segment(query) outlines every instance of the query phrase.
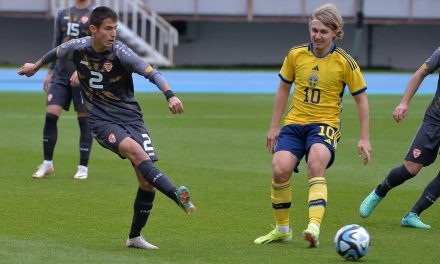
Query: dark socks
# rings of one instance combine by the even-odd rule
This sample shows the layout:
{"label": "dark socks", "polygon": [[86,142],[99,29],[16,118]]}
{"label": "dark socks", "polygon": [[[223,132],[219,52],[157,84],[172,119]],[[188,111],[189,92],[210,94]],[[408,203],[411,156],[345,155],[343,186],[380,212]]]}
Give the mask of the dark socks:
{"label": "dark socks", "polygon": [[147,221],[153,206],[153,202],[155,197],[155,192],[151,192],[143,190],[139,187],[137,193],[134,203],[134,211],[132,223],[129,236],[130,239],[136,237],[140,236],[141,230],[145,225]]}
{"label": "dark socks", "polygon": [[79,144],[80,154],[80,161],[79,165],[86,166],[87,168],[89,159],[93,138],[90,131],[89,130],[88,126],[87,117],[78,117],[78,122],[80,129],[80,140]]}
{"label": "dark socks", "polygon": [[440,195],[440,172],[425,188],[423,193],[411,210],[411,212],[413,212],[419,215],[433,204]]}
{"label": "dark socks", "polygon": [[408,171],[404,165],[395,168],[390,171],[388,175],[385,179],[376,189],[375,193],[381,197],[385,197],[388,192],[389,191],[393,188],[398,186],[405,182],[406,180],[410,179],[416,175],[413,175]]}
{"label": "dark socks", "polygon": [[178,204],[176,193],[176,187],[160,170],[156,168],[151,160],[145,160],[138,165],[138,168],[143,176],[145,180],[161,192],[163,193]]}
{"label": "dark socks", "polygon": [[58,116],[55,115],[50,113],[46,113],[44,129],[43,130],[43,144],[44,156],[44,160],[52,160],[55,147],[57,139],[57,126]]}

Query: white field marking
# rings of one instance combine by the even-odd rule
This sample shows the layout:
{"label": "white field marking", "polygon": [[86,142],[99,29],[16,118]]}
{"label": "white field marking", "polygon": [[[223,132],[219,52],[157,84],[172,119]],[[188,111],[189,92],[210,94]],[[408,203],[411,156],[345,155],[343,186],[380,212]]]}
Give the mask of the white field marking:
{"label": "white field marking", "polygon": [[[236,114],[232,115],[186,115],[184,114],[183,118],[188,119],[236,119],[240,120],[245,119],[265,119],[270,118],[271,114],[265,115],[240,115]],[[176,115],[160,115],[162,116],[154,115],[144,115],[145,120],[146,119],[155,119],[174,118],[178,116]]]}
{"label": "white field marking", "polygon": [[[237,114],[231,115],[192,115],[184,114],[181,118],[188,119],[234,119],[238,120],[249,119],[265,119],[270,118],[271,114],[263,115],[241,115]],[[0,114],[0,118],[15,119],[34,119],[36,118],[41,119],[45,119],[45,114],[33,114],[11,113],[7,113],[5,114]],[[164,115],[144,115],[144,119],[169,119],[178,117],[178,115],[168,114]],[[72,115],[62,114],[59,118],[66,119],[77,119],[77,115]]]}
{"label": "white field marking", "polygon": [[[7,113],[5,114],[0,114],[0,120],[1,118],[14,119],[44,119],[45,117],[45,113],[43,114],[31,114],[13,113]],[[75,115],[69,115],[65,114],[65,115],[62,114],[60,118],[65,119],[77,119],[77,116]]]}

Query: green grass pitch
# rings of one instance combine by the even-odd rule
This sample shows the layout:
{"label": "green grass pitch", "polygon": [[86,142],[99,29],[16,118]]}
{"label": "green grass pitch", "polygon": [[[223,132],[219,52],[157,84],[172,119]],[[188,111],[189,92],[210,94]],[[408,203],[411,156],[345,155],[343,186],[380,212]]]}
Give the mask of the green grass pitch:
{"label": "green grass pitch", "polygon": [[414,179],[391,192],[369,219],[361,219],[358,215],[358,207],[363,198],[382,180],[391,168],[401,164],[406,150],[432,96],[415,96],[408,115],[404,123],[396,124],[391,117],[391,113],[400,100],[400,96],[369,95],[371,118],[371,141],[373,149],[373,163],[364,167],[356,151],[359,130],[356,107],[352,98],[347,94],[344,101],[342,137],[339,143],[335,164],[327,172],[329,198],[318,249],[306,249],[301,234],[307,223],[307,189],[304,162],[300,166],[300,173],[293,176],[293,199],[291,217],[294,241],[287,244],[253,245],[253,239],[269,232],[274,221],[270,203],[271,156],[265,150],[265,139],[272,112],[273,95],[215,94],[180,94],[185,106],[185,115],[174,116],[168,112],[165,100],[161,94],[136,94],[160,158],[157,165],[177,184],[184,184],[190,187],[198,211],[192,216],[187,216],[161,193],[157,195],[154,209],[143,235],[152,243],[160,247],[159,251],[153,252],[126,248],[125,244],[131,221],[133,200],[137,187],[135,176],[129,163],[94,142],[89,167],[89,179],[82,181],[72,180],[78,161],[78,127],[74,112],[64,112],[59,121],[59,134],[54,159],[56,173],[43,180],[33,180],[31,175],[42,160],[42,147],[41,138],[44,119],[44,97],[42,93],[0,93],[0,161],[0,263],[272,263],[341,263],[345,261],[334,251],[333,236],[340,227],[353,223],[362,225],[369,231],[372,239],[369,252],[361,263],[434,263],[438,261],[440,241],[440,213],[437,203],[422,215],[422,219],[434,228],[430,230],[417,230],[400,227],[400,220],[422,193],[423,188],[438,172],[438,161],[424,170]]}

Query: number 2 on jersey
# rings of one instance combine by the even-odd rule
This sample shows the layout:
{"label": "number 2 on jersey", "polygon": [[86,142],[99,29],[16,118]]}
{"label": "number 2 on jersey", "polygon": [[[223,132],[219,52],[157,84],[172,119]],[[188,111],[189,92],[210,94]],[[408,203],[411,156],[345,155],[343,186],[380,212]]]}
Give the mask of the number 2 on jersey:
{"label": "number 2 on jersey", "polygon": [[89,80],[89,85],[91,88],[98,89],[103,89],[103,85],[100,83],[103,81],[103,77],[102,73],[94,71],[90,71],[91,76]]}

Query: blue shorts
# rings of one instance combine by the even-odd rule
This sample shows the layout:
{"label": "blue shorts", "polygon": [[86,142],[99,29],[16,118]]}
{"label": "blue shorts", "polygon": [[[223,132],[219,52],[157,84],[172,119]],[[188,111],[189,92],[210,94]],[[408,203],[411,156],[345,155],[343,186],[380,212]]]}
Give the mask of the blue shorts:
{"label": "blue shorts", "polygon": [[315,123],[303,125],[293,124],[284,126],[281,130],[275,147],[275,152],[280,151],[289,151],[296,157],[298,161],[294,171],[299,173],[298,166],[304,155],[306,156],[306,163],[307,161],[307,157],[311,146],[316,143],[322,143],[331,151],[331,158],[327,166],[328,169],[333,164],[335,156],[335,152],[340,136],[340,132],[335,128],[326,124]]}

